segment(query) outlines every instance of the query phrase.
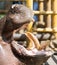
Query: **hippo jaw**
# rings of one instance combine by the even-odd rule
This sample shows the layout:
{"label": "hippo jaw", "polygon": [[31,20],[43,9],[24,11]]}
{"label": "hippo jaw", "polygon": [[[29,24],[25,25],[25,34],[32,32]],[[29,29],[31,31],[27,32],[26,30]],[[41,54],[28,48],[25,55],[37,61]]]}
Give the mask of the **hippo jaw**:
{"label": "hippo jaw", "polygon": [[[27,65],[40,65],[47,61],[48,58],[54,54],[50,51],[49,50],[47,51],[43,49],[39,49],[39,46],[38,49],[36,45],[39,45],[40,47],[39,42],[36,43],[39,43],[35,45],[35,44],[37,40],[35,42],[35,36],[31,33],[29,31],[29,34],[32,34],[32,37],[28,36],[30,35],[27,36],[30,40],[29,46],[26,48],[22,45],[18,44],[18,42],[14,40],[13,40],[11,44],[11,48],[14,50],[14,54],[16,53],[18,55],[14,55],[17,57],[18,58],[23,60],[21,61]],[[26,33],[25,34],[26,36]],[[34,39],[31,39],[32,38]]]}
{"label": "hippo jaw", "polygon": [[[13,41],[12,40],[11,46],[16,50],[19,55],[21,55],[33,57],[45,56],[48,57],[52,55],[53,53],[50,51],[49,50],[47,51],[43,49],[38,49],[41,48],[41,47],[38,40],[32,33],[29,32],[24,34],[29,38],[30,41],[28,47],[26,48],[23,46],[19,44],[17,43],[19,42]],[[29,34],[28,35],[28,33],[29,33]]]}
{"label": "hippo jaw", "polygon": [[11,44],[14,49],[16,50],[19,55],[30,56],[31,57],[44,56],[51,56],[53,53],[51,51],[47,51],[43,50],[40,51],[35,48],[30,50],[28,50],[23,46],[19,44],[15,41],[14,40]]}

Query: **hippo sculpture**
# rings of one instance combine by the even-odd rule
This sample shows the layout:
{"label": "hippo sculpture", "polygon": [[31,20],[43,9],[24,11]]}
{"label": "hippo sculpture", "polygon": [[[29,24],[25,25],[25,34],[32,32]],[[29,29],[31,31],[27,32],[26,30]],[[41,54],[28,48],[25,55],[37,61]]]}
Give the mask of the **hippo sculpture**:
{"label": "hippo sculpture", "polygon": [[13,5],[12,5],[6,15],[1,19],[0,20],[0,65],[40,65],[44,63],[52,54],[51,51],[47,51],[43,49],[41,49],[43,50],[39,49],[39,45],[40,46],[38,41],[36,37],[31,33],[29,32],[24,34],[29,38],[31,44],[32,43],[33,43],[32,46],[31,45],[27,47],[29,48],[25,48],[23,45],[17,44],[19,43],[14,40],[13,39],[13,31],[17,29],[22,29],[24,27],[25,29],[25,25],[26,25],[31,21],[33,21],[33,15],[34,15],[32,11],[33,10],[31,10],[25,6],[20,4],[15,4]]}

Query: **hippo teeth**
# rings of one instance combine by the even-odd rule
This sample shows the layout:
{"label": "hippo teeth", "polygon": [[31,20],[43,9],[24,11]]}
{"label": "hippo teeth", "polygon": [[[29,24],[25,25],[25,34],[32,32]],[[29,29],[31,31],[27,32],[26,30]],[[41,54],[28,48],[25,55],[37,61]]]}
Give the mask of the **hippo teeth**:
{"label": "hippo teeth", "polygon": [[[40,49],[40,45],[38,39],[31,33],[30,32],[25,33],[26,36],[29,38],[30,41],[32,42],[28,44],[31,45],[33,47],[33,44],[35,45],[35,47],[39,50]],[[32,43],[34,43],[32,44]]]}

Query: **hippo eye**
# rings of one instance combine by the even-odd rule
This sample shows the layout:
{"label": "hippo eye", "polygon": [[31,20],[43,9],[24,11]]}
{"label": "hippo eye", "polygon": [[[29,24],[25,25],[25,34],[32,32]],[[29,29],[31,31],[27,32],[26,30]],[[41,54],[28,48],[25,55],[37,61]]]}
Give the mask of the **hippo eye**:
{"label": "hippo eye", "polygon": [[14,7],[13,10],[13,12],[17,14],[17,13],[21,13],[21,11],[16,7]]}
{"label": "hippo eye", "polygon": [[12,14],[15,14],[16,12],[16,14],[21,12],[17,9],[19,8],[13,7],[15,8],[10,8],[9,12]]}
{"label": "hippo eye", "polygon": [[11,11],[13,15],[15,12],[14,10]]}
{"label": "hippo eye", "polygon": [[9,13],[14,14],[15,12],[15,10],[11,9],[10,8]]}

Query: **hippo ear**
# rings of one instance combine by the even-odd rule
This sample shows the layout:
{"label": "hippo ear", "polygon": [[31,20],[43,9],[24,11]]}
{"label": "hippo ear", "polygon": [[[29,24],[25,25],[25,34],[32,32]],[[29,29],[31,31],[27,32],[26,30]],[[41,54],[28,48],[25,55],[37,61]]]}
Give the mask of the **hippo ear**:
{"label": "hippo ear", "polygon": [[13,9],[16,5],[15,4],[11,6],[13,7],[10,7]]}

